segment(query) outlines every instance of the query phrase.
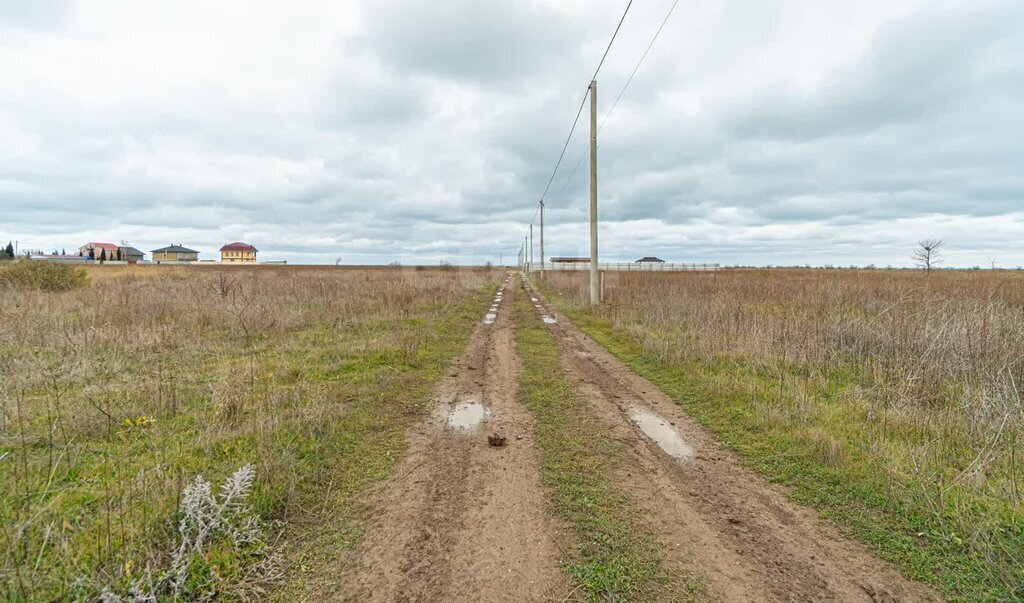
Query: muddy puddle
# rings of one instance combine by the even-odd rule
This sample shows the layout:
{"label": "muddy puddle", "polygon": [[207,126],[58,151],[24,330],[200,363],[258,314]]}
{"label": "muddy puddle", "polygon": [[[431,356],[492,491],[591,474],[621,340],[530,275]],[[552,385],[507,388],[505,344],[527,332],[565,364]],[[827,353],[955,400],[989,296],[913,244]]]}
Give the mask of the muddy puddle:
{"label": "muddy puddle", "polygon": [[494,324],[496,317],[496,313],[492,312],[488,312],[483,319],[483,324]]}
{"label": "muddy puddle", "polygon": [[474,400],[466,400],[458,403],[448,415],[447,420],[447,425],[456,430],[471,430],[488,420],[492,413],[486,407]]}
{"label": "muddy puddle", "polygon": [[545,324],[553,324],[557,323],[557,319],[551,316],[546,315],[542,315],[542,319]]}
{"label": "muddy puddle", "polygon": [[694,454],[694,450],[684,442],[672,425],[657,415],[639,407],[633,407],[631,411],[631,419],[644,433],[668,454],[678,460],[685,460],[691,458]]}

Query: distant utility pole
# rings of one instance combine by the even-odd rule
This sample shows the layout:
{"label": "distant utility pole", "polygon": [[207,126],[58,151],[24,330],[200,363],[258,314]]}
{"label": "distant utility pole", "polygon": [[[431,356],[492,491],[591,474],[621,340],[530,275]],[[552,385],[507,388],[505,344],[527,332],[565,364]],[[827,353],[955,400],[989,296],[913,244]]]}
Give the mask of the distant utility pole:
{"label": "distant utility pole", "polygon": [[533,268],[533,233],[532,222],[529,228],[529,263],[531,272]]}
{"label": "distant utility pole", "polygon": [[527,251],[529,243],[529,237],[525,236],[524,235],[523,251],[524,265],[526,272],[529,272],[531,268],[528,261],[528,253]]}
{"label": "distant utility pole", "polygon": [[544,279],[545,269],[544,240],[544,203],[542,199],[540,202],[540,266],[541,278]]}
{"label": "distant utility pole", "polygon": [[594,79],[590,86],[590,129],[591,133],[590,150],[590,280],[590,300],[591,306],[597,306],[600,302],[598,259],[598,244],[597,183],[597,83]]}

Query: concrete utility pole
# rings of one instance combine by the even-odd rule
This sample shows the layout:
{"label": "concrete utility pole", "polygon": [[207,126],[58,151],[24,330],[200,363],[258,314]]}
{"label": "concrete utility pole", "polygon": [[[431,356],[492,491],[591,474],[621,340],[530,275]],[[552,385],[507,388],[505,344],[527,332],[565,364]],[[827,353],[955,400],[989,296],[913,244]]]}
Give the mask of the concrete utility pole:
{"label": "concrete utility pole", "polygon": [[590,86],[590,129],[591,133],[590,150],[590,292],[591,307],[600,304],[599,274],[598,267],[598,244],[597,181],[597,101],[596,93],[597,83],[594,79]]}
{"label": "concrete utility pole", "polygon": [[527,251],[529,243],[529,236],[524,236],[523,252],[524,258],[524,264],[526,272],[530,271],[531,267],[529,263],[529,256]]}
{"label": "concrete utility pole", "polygon": [[530,268],[532,272],[533,266],[533,233],[532,222],[529,228],[529,247],[530,249],[529,254],[529,258]]}
{"label": "concrete utility pole", "polygon": [[541,278],[544,279],[545,267],[544,242],[544,203],[542,199],[540,202],[540,268]]}

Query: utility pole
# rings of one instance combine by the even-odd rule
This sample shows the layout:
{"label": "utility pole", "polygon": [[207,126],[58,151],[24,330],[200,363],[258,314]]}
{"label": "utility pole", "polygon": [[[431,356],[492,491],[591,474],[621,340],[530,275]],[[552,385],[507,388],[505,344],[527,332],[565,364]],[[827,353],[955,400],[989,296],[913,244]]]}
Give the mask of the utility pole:
{"label": "utility pole", "polygon": [[532,222],[529,228],[529,261],[530,269],[532,272],[533,266],[533,233]]}
{"label": "utility pole", "polygon": [[544,279],[545,269],[544,239],[544,203],[542,199],[540,202],[540,268],[541,278]]}
{"label": "utility pole", "polygon": [[529,237],[524,236],[523,250],[524,264],[526,272],[529,272],[531,267],[528,261],[529,257],[527,251],[529,243]]}
{"label": "utility pole", "polygon": [[594,79],[590,86],[590,129],[591,133],[590,150],[590,280],[590,294],[591,306],[597,306],[600,302],[598,259],[598,239],[597,190],[597,83]]}

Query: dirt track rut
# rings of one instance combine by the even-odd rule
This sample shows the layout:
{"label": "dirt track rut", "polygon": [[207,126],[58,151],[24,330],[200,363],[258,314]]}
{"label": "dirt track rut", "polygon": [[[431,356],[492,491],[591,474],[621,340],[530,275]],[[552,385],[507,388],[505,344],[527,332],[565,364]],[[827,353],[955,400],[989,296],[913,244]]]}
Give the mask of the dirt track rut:
{"label": "dirt track rut", "polygon": [[[496,312],[479,323],[464,354],[440,388],[438,414],[409,436],[409,453],[382,493],[377,516],[366,532],[357,564],[347,582],[352,589],[338,598],[363,601],[475,601],[484,600],[539,601],[548,598],[562,599],[572,588],[561,567],[558,545],[559,524],[547,513],[546,495],[542,489],[531,416],[517,399],[517,380],[521,368],[515,351],[511,280],[506,282]],[[471,402],[482,404],[492,414],[475,429],[452,428],[446,416],[457,404]],[[505,447],[490,447],[487,436],[498,433],[506,438]]]}
{"label": "dirt track rut", "polygon": [[[658,533],[666,566],[682,568],[706,580],[712,598],[730,601],[937,601],[941,598],[925,586],[903,578],[895,568],[868,552],[864,547],[843,537],[835,527],[819,519],[813,511],[790,502],[782,492],[743,466],[739,458],[715,440],[668,397],[574,327],[536,291],[526,286],[539,312],[554,319],[546,321],[561,351],[562,364],[593,412],[602,418],[611,436],[628,445],[618,482],[628,490]],[[653,412],[669,424],[696,453],[682,462],[669,456],[629,418],[636,407]]]}

